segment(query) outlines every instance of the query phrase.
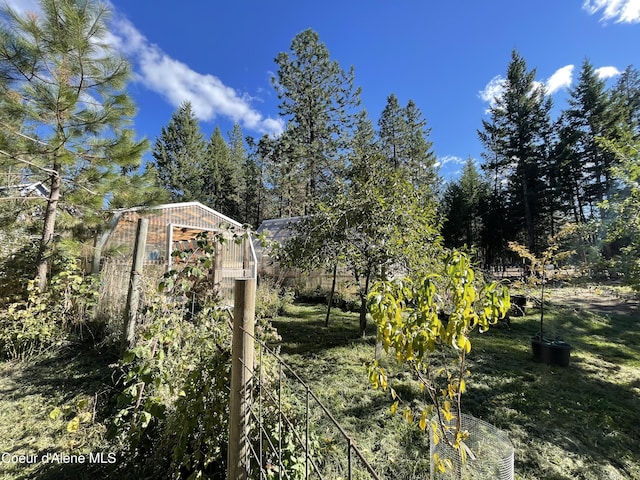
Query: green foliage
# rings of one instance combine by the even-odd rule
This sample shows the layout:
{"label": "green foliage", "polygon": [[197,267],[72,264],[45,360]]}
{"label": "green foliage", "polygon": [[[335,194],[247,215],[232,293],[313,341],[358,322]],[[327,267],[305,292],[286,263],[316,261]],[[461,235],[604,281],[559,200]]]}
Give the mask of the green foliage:
{"label": "green foliage", "polygon": [[118,409],[109,431],[109,437],[128,450],[132,464],[139,463],[142,472],[174,478],[205,476],[224,471],[228,424],[228,398],[231,334],[226,313],[218,303],[217,286],[212,284],[208,273],[213,264],[216,248],[226,240],[223,234],[210,238],[206,233],[198,236],[195,248],[175,253],[174,258],[179,268],[165,273],[157,294],[147,300],[142,322],[143,326],[136,346],[124,354],[122,365],[122,391],[117,400]]}
{"label": "green foliage", "polygon": [[188,201],[197,200],[202,191],[204,178],[202,170],[202,165],[206,145],[197,120],[189,102],[185,102],[174,112],[167,126],[162,127],[160,136],[155,140],[152,154],[155,160],[154,166],[161,183],[170,193],[172,200],[177,201]]}
{"label": "green foliage", "polygon": [[73,403],[69,403],[55,407],[49,412],[48,417],[52,424],[54,424],[62,434],[66,441],[66,447],[72,450],[79,450],[84,451],[100,439],[104,433],[104,429],[102,425],[95,421],[95,406],[92,401],[85,397],[79,399]]}
{"label": "green foliage", "polygon": [[2,7],[3,22],[0,27],[0,58],[3,68],[3,87],[0,93],[0,103],[11,124],[3,123],[3,142],[6,146],[0,159],[2,166],[20,170],[24,178],[45,183],[49,189],[47,207],[40,211],[43,221],[37,268],[38,287],[42,290],[46,287],[50,254],[61,235],[56,216],[65,211],[78,227],[98,226],[106,204],[125,205],[127,199],[138,201],[154,186],[136,175],[147,140],[136,140],[129,123],[136,109],[125,89],[130,72],[128,61],[116,52],[106,40],[108,10],[103,3],[68,0],[40,0],[42,15],[22,14],[6,6]]}
{"label": "green foliage", "polygon": [[272,81],[281,102],[279,106],[280,113],[287,121],[285,132],[275,141],[268,142],[272,148],[269,157],[271,173],[275,178],[271,183],[277,190],[276,196],[281,198],[282,209],[288,210],[287,216],[292,216],[310,213],[315,203],[334,191],[336,180],[340,178],[345,162],[343,151],[347,145],[354,110],[360,103],[360,89],[354,87],[354,69],[344,72],[337,61],[331,59],[326,45],[321,42],[318,34],[310,28],[295,36],[291,43],[291,52],[281,52],[276,56],[277,74]]}
{"label": "green foliage", "polygon": [[84,275],[78,268],[75,262],[71,261],[60,266],[62,270],[52,277],[49,290],[42,292],[37,288],[35,281],[31,280],[27,283],[26,298],[9,303],[0,312],[0,356],[23,359],[36,355],[49,348],[62,344],[71,332],[83,335],[83,329],[91,323],[98,296],[98,278]]}
{"label": "green foliage", "polygon": [[405,108],[401,107],[395,94],[391,94],[387,99],[387,103],[381,114],[379,121],[379,142],[381,150],[386,159],[389,167],[396,170],[403,170],[405,175],[424,199],[428,200],[437,192],[439,180],[436,169],[436,157],[432,149],[433,143],[428,140],[431,129],[425,127],[426,123],[422,113],[413,100],[409,100]]}
{"label": "green foliage", "polygon": [[34,282],[30,281],[28,287],[28,296],[27,300],[10,304],[0,313],[0,353],[5,357],[23,360],[38,354],[60,341],[62,334],[60,322],[49,309],[50,305],[49,295],[42,295],[35,286]]}
{"label": "green foliage", "polygon": [[[216,250],[230,238],[240,242],[245,234],[222,232],[213,236],[205,233],[198,236],[195,247],[173,254],[177,268],[164,274],[157,293],[147,300],[142,321],[143,326],[135,347],[125,353],[121,365],[121,392],[117,400],[117,411],[109,430],[109,438],[126,451],[128,460],[137,474],[168,478],[222,478],[226,470],[228,436],[231,338],[228,312],[220,304],[216,285],[212,284],[209,272],[213,264]],[[276,313],[288,300],[280,298],[276,289],[266,284],[259,293],[261,298],[257,334],[261,338],[277,339],[277,333],[270,325],[265,315]]]}
{"label": "green foliage", "polygon": [[464,165],[461,177],[455,181],[448,183],[442,199],[443,213],[445,217],[442,228],[443,239],[446,246],[453,248],[461,248],[464,244],[468,247],[486,245],[485,238],[484,224],[483,220],[486,214],[490,193],[488,184],[480,175],[472,159],[470,157]]}
{"label": "green foliage", "polygon": [[538,337],[541,341],[544,339],[544,314],[545,288],[548,279],[547,274],[547,265],[559,265],[562,261],[571,256],[574,252],[563,248],[562,241],[575,233],[579,226],[572,224],[566,224],[559,232],[548,240],[548,246],[543,252],[536,256],[525,247],[515,242],[509,242],[509,248],[516,253],[523,259],[528,261],[530,269],[533,274],[528,276],[527,280],[531,283],[540,285],[540,321]]}
{"label": "green foliage", "polygon": [[[510,307],[510,300],[507,288],[496,283],[479,285],[469,260],[465,254],[453,251],[446,260],[442,274],[426,276],[418,280],[408,278],[376,284],[369,296],[369,309],[378,329],[378,338],[387,353],[393,352],[397,362],[407,368],[416,376],[425,395],[425,402],[430,406],[421,408],[415,413],[410,404],[401,409],[403,418],[410,423],[416,421],[423,432],[427,429],[431,418],[445,435],[435,442],[444,441],[458,452],[463,463],[470,452],[464,442],[469,433],[461,429],[461,397],[466,389],[466,378],[469,374],[466,368],[466,356],[471,350],[470,334],[477,328],[481,333],[506,315]],[[377,360],[369,363],[369,378],[373,387],[385,390],[389,388],[394,401],[391,408],[392,413],[398,412],[402,400],[398,393],[389,383],[387,373]],[[438,459],[438,468],[444,468],[447,459]]]}
{"label": "green foliage", "polygon": [[[239,213],[239,199],[238,195],[239,187],[239,170],[236,164],[232,163],[231,151],[221,134],[219,127],[216,127],[210,138],[205,150],[203,169],[200,173],[203,177],[203,187],[199,197],[203,202],[224,214],[233,218],[237,217]],[[242,154],[238,151],[238,145],[235,145],[235,155]],[[233,160],[243,160],[237,157]]]}
{"label": "green foliage", "polygon": [[277,332],[271,325],[271,320],[275,319],[282,313],[293,303],[294,297],[294,292],[289,289],[283,289],[269,278],[261,278],[257,287],[256,294],[255,319],[256,320],[255,331],[256,337],[263,341],[277,341],[281,339]]}
{"label": "green foliage", "polygon": [[509,228],[505,233],[507,239],[513,239],[520,235],[526,238],[526,245],[532,251],[537,251],[537,240],[543,226],[542,222],[545,211],[545,203],[549,196],[550,192],[545,181],[549,158],[551,123],[549,113],[551,109],[551,101],[544,91],[544,87],[535,83],[536,69],[528,70],[525,59],[514,49],[507,71],[504,91],[489,108],[490,119],[482,121],[483,128],[479,133],[480,139],[488,152],[483,155],[486,160],[483,167],[494,185],[494,195],[503,197],[504,201],[500,205],[501,222]]}
{"label": "green foliage", "polygon": [[613,174],[625,186],[611,200],[602,203],[601,207],[607,212],[612,220],[607,226],[607,236],[610,241],[622,241],[622,246],[618,258],[626,280],[635,290],[640,290],[640,213],[640,161],[640,141],[633,137],[633,132],[629,131],[623,134],[621,140],[615,142],[600,138],[600,143],[609,151],[614,153],[618,160],[617,167],[613,169]]}

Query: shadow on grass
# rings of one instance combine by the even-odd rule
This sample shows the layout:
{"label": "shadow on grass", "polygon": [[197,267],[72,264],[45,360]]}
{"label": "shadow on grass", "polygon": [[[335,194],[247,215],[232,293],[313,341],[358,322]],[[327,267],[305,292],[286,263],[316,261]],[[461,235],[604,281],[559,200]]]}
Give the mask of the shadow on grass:
{"label": "shadow on grass", "polygon": [[326,306],[321,304],[296,304],[288,308],[287,312],[271,322],[283,339],[278,344],[283,354],[292,355],[312,356],[324,351],[362,341],[375,344],[375,326],[369,322],[364,340],[358,336],[358,314],[350,312],[345,312],[336,308],[332,308],[329,326],[325,327],[324,319],[326,312]]}
{"label": "shadow on grass", "polygon": [[112,371],[108,366],[116,358],[101,354],[92,348],[81,345],[64,348],[56,353],[52,353],[24,364],[21,368],[14,370],[13,379],[19,387],[2,393],[9,393],[16,399],[35,394],[40,394],[46,396],[53,396],[63,403],[69,401],[80,393],[94,393],[110,381]]}
{"label": "shadow on grass", "polygon": [[[550,366],[533,362],[527,334],[532,333],[538,319],[534,317],[524,319],[505,334],[492,332],[474,344],[480,352],[474,356],[470,388],[464,401],[469,412],[511,433],[516,445],[517,470],[534,471],[541,475],[538,454],[551,458],[559,455],[571,460],[594,474],[579,478],[639,478],[640,468],[640,411],[637,407],[640,397],[637,391],[638,378],[625,381],[620,364],[628,361],[637,362],[640,350],[632,341],[617,345],[611,338],[626,338],[623,333],[636,322],[628,317],[604,318],[590,315],[573,315],[562,309],[554,312],[553,321],[562,322],[562,331],[567,333],[566,338],[574,347],[569,368]],[[606,472],[607,464],[623,474],[599,476],[595,472]],[[590,332],[597,332],[598,341],[594,343]]]}

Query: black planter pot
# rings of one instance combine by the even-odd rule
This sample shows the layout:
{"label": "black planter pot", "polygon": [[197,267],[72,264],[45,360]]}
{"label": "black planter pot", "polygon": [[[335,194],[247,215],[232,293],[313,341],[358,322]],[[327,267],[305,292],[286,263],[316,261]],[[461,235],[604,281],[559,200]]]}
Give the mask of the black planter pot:
{"label": "black planter pot", "polygon": [[550,364],[566,367],[570,364],[570,353],[572,348],[570,344],[562,341],[556,341],[551,343],[550,350]]}
{"label": "black planter pot", "polygon": [[537,337],[532,337],[531,340],[532,351],[534,360],[538,362],[565,367],[569,366],[570,360],[571,345],[563,341],[555,340],[557,341],[541,340]]}
{"label": "black planter pot", "polygon": [[534,361],[544,363],[550,363],[550,355],[549,342],[545,341],[542,341],[536,337],[532,337],[531,342],[533,357]]}

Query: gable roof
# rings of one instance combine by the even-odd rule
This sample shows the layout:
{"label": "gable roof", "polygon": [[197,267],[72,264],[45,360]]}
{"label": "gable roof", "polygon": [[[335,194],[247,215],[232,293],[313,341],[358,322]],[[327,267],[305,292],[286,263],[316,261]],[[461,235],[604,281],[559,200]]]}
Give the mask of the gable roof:
{"label": "gable roof", "polygon": [[15,193],[21,197],[31,197],[48,198],[50,191],[47,186],[40,181],[32,183],[26,183],[6,186],[0,187],[0,192],[11,194]]}
{"label": "gable roof", "polygon": [[300,222],[305,217],[301,216],[293,217],[272,219],[263,221],[257,231],[257,233],[267,232],[267,238],[272,241],[276,241],[282,244],[287,240],[294,236],[294,232],[292,226]]}
{"label": "gable roof", "polygon": [[[197,210],[202,210],[203,213],[216,216],[220,218],[224,221],[235,227],[244,227],[241,223],[197,201],[193,201],[189,202],[185,202],[165,204],[148,207],[144,206],[128,208],[129,209],[121,209],[116,212],[120,214],[127,212],[144,212],[158,210],[163,210],[183,208],[193,207]],[[213,226],[218,228],[218,225]]]}

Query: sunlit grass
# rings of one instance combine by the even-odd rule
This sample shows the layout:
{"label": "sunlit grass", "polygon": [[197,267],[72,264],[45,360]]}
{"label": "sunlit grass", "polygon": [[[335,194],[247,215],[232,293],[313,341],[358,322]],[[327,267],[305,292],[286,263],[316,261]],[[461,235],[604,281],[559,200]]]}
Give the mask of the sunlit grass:
{"label": "sunlit grass", "polygon": [[[615,308],[616,299],[609,293],[590,289],[591,295],[608,297],[611,302],[593,303],[600,309],[591,311],[589,302],[580,300],[581,290],[552,292],[545,313],[545,330],[572,344],[571,365],[566,368],[535,363],[531,357],[529,337],[538,330],[539,310],[531,308],[527,316],[513,318],[510,328],[502,324],[483,334],[474,336],[469,366],[472,374],[464,403],[466,411],[507,431],[516,448],[516,477],[523,480],[554,479],[640,479],[640,353],[640,318],[624,305]],[[283,339],[282,354],[310,384],[371,459],[376,468],[387,478],[424,478],[428,473],[428,442],[424,435],[389,413],[391,398],[370,388],[363,363],[374,357],[374,330],[369,330],[366,340],[357,339],[357,315],[336,311],[328,328],[324,327],[324,306],[297,305],[275,323]],[[393,375],[401,381],[402,396],[409,402],[419,392],[410,378],[396,370]]]}
{"label": "sunlit grass", "polygon": [[[568,289],[551,290],[545,316],[545,329],[573,345],[570,367],[562,368],[532,362],[529,337],[538,330],[538,310],[532,308],[525,317],[513,317],[510,327],[499,325],[484,334],[474,336],[469,366],[472,373],[464,400],[464,410],[507,431],[516,448],[516,478],[523,480],[556,479],[608,480],[640,478],[640,314],[614,292],[602,288]],[[324,326],[324,305],[292,305],[274,323],[283,339],[278,345],[283,357],[307,381],[384,479],[427,479],[429,463],[428,439],[422,432],[390,413],[391,397],[370,387],[364,364],[375,356],[375,332],[370,324],[365,340],[358,337],[358,315],[334,309],[328,327]],[[0,362],[0,451],[13,454],[76,453],[105,447],[104,431],[99,417],[113,382],[108,364],[115,360],[98,354],[95,349],[67,349],[27,363]],[[0,479],[53,479],[110,478],[102,471],[80,465],[52,468],[0,463]],[[77,436],[66,432],[68,418],[53,420],[48,415],[54,407],[73,406],[86,399],[90,412],[97,397],[97,421]],[[384,362],[406,403],[416,402],[420,392],[416,383],[387,357]],[[345,447],[321,422],[316,424],[322,449],[336,458],[344,457]]]}

